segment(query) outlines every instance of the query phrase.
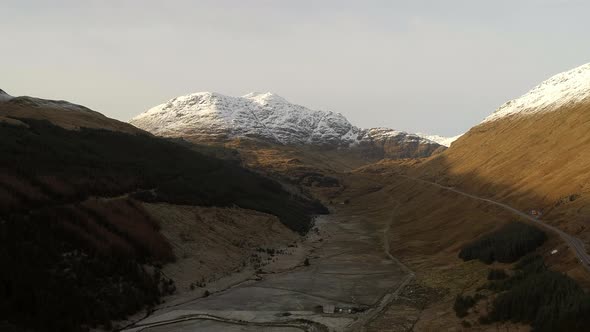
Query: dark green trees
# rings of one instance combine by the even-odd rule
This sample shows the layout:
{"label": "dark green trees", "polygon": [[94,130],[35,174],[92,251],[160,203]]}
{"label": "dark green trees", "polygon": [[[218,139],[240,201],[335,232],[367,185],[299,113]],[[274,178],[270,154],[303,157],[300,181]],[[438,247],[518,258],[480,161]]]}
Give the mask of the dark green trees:
{"label": "dark green trees", "polygon": [[465,261],[474,259],[478,259],[486,264],[490,264],[495,261],[506,263],[514,262],[539,246],[544,243],[547,238],[545,233],[534,226],[518,222],[511,222],[498,230],[488,234],[480,238],[465,246],[459,253],[459,257]]}

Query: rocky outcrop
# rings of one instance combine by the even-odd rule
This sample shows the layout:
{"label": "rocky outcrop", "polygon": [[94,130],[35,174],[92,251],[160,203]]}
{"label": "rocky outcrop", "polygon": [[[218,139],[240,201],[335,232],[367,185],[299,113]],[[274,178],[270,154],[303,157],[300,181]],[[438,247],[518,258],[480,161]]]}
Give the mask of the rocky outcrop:
{"label": "rocky outcrop", "polygon": [[419,136],[386,128],[373,128],[362,131],[362,135],[358,143],[358,148],[365,159],[370,160],[375,160],[387,158],[397,159],[408,158],[418,158],[427,157],[433,154],[444,151],[446,148],[437,143]]}

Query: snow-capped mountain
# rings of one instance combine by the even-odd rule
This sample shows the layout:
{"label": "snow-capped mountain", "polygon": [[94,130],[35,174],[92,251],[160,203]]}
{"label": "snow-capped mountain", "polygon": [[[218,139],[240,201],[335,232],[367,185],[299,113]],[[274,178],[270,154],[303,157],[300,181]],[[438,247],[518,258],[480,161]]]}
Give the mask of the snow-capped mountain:
{"label": "snow-capped mountain", "polygon": [[284,144],[328,143],[352,143],[358,135],[359,130],[350,124],[345,117],[338,113],[327,111],[314,111],[302,106],[290,103],[280,96],[269,93],[251,93],[241,97],[233,97],[211,92],[199,92],[175,98],[163,104],[159,105],[132,119],[129,123],[157,135],[177,137],[183,136],[212,137],[249,137],[262,138]]}
{"label": "snow-capped mountain", "polygon": [[434,158],[420,165],[421,173],[434,179],[446,178],[449,184],[465,191],[501,201],[523,211],[532,206],[547,210],[543,217],[555,222],[556,226],[572,234],[579,234],[586,239],[590,236],[587,228],[588,220],[587,211],[579,207],[590,206],[589,184],[590,176],[588,169],[590,162],[590,151],[587,146],[590,141],[590,63],[548,78],[520,97],[505,103],[483,121],[468,131],[460,140],[460,144],[454,144],[439,158]]}
{"label": "snow-capped mountain", "polygon": [[389,128],[379,127],[375,128],[365,129],[361,130],[360,141],[368,140],[377,141],[381,141],[393,139],[402,140],[408,143],[426,144],[430,144],[437,143],[432,140],[422,136],[418,134],[413,134],[401,131],[394,130]]}
{"label": "snow-capped mountain", "polygon": [[506,116],[519,115],[528,115],[556,110],[564,106],[571,105],[590,99],[590,63],[588,63],[568,71],[560,73],[544,81],[522,96],[516,99],[507,102],[501,106],[491,115],[484,119],[483,123],[497,120]]}
{"label": "snow-capped mountain", "polygon": [[385,128],[361,129],[354,126],[341,114],[329,111],[312,110],[289,102],[276,94],[268,93],[250,93],[241,97],[233,97],[211,92],[199,92],[175,98],[163,104],[159,105],[132,119],[131,124],[157,135],[173,137],[187,137],[205,139],[226,139],[238,137],[260,138],[283,144],[304,144],[350,146],[365,142],[395,141],[406,144],[424,144],[439,147],[437,143],[419,136]]}
{"label": "snow-capped mountain", "polygon": [[463,135],[463,134],[458,135],[450,137],[437,135],[432,135],[421,133],[416,133],[416,135],[431,141],[433,141],[441,145],[446,147],[450,147],[451,144]]}

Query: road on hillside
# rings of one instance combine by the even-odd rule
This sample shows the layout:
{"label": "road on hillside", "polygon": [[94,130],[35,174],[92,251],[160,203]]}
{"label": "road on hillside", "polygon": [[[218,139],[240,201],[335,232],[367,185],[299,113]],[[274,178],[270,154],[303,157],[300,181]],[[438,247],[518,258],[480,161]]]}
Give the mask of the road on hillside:
{"label": "road on hillside", "polygon": [[575,253],[584,267],[590,272],[590,255],[586,252],[584,243],[580,239],[570,235],[559,229],[547,223],[540,219],[535,218],[506,204],[489,199],[481,197],[458,190],[452,187],[448,187],[437,183],[403,175],[400,175],[401,177],[421,182],[435,186],[445,190],[454,192],[461,195],[477,200],[486,202],[500,207],[528,220],[538,224],[558,234],[568,245]]}

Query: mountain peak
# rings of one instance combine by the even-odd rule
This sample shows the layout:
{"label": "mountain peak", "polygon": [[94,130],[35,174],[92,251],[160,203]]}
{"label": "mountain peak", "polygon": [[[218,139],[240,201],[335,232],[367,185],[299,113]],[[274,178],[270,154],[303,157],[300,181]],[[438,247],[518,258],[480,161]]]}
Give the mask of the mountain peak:
{"label": "mountain peak", "polygon": [[496,120],[507,116],[516,115],[527,115],[558,110],[563,106],[576,103],[590,99],[590,62],[576,68],[555,75],[541,83],[519,98],[511,100],[501,106],[491,115],[484,119],[484,123]]}
{"label": "mountain peak", "polygon": [[187,102],[192,101],[213,103],[217,100],[222,99],[228,97],[219,93],[213,92],[204,91],[202,92],[198,92],[192,93],[174,98],[168,101],[168,104],[173,104],[176,102]]}
{"label": "mountain peak", "polygon": [[253,92],[241,97],[235,97],[209,92],[199,92],[172,99],[145,112],[132,119],[129,123],[159,135],[170,136],[221,137],[253,137],[266,139],[285,144],[303,144],[310,143],[349,144],[355,140],[358,129],[350,124],[346,118],[341,115],[330,112],[312,110],[300,105],[293,104],[278,95],[269,92],[263,93]]}
{"label": "mountain peak", "polygon": [[213,141],[242,137],[261,139],[283,144],[295,144],[326,145],[344,147],[363,143],[390,142],[397,144],[423,144],[429,146],[425,151],[436,149],[439,145],[434,142],[415,135],[386,128],[361,129],[354,126],[341,114],[329,111],[314,110],[289,102],[282,97],[270,92],[253,92],[240,97],[234,97],[208,92],[199,92],[172,99],[145,112],[132,119],[130,123],[153,134],[174,137],[187,137],[199,140]]}
{"label": "mountain peak", "polygon": [[241,97],[254,101],[258,103],[259,104],[263,105],[274,104],[279,104],[277,103],[284,104],[289,103],[286,99],[278,95],[271,92],[263,92],[265,93],[257,92],[251,92]]}

